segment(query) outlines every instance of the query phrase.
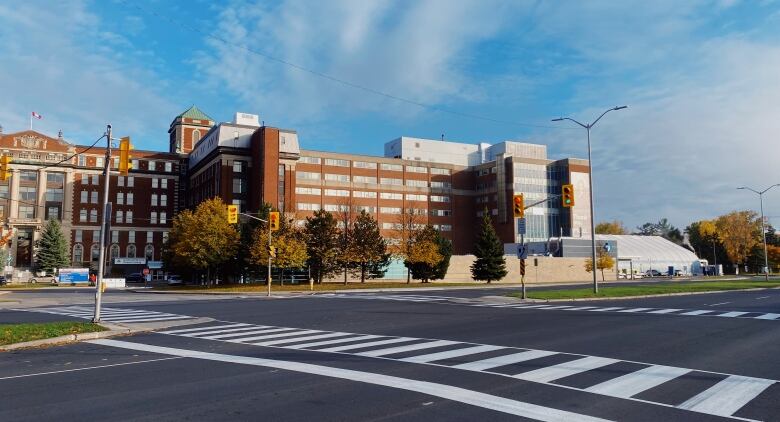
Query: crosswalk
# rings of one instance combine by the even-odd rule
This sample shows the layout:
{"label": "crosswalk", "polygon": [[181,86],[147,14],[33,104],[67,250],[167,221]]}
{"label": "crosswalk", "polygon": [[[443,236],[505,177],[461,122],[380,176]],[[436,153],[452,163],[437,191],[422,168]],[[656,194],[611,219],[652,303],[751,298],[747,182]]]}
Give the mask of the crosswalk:
{"label": "crosswalk", "polygon": [[607,306],[590,306],[546,304],[533,302],[525,303],[488,302],[482,300],[456,297],[417,295],[385,295],[329,293],[310,297],[359,299],[370,300],[380,300],[457,305],[479,307],[514,309],[554,310],[567,311],[610,312],[628,314],[668,315],[687,316],[700,316],[747,319],[765,320],[780,321],[780,313],[734,311],[710,309],[706,310],[669,308],[627,307]]}
{"label": "crosswalk", "polygon": [[159,333],[170,335],[248,345],[339,354],[453,368],[459,370],[485,373],[538,383],[547,384],[606,396],[677,408],[705,414],[749,420],[750,410],[752,402],[777,402],[780,398],[780,391],[775,380],[751,377],[594,356],[437,339],[355,333],[240,323],[215,322],[191,328],[171,329]]}
{"label": "crosswalk", "polygon": [[[134,309],[103,307],[101,310],[101,320],[114,323],[140,323],[170,321],[192,319],[197,317],[160,312]],[[65,307],[25,308],[14,309],[20,311],[35,312],[67,316],[86,319],[91,319],[94,314],[94,308],[85,306],[67,306]]]}

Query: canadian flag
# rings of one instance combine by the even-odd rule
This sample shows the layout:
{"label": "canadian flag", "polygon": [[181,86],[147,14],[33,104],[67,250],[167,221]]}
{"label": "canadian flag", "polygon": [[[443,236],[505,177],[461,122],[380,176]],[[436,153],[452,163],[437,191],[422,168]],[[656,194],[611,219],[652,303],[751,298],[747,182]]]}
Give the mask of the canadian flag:
{"label": "canadian flag", "polygon": [[39,114],[33,111],[32,113],[32,117],[38,119],[38,120],[42,119],[42,116]]}

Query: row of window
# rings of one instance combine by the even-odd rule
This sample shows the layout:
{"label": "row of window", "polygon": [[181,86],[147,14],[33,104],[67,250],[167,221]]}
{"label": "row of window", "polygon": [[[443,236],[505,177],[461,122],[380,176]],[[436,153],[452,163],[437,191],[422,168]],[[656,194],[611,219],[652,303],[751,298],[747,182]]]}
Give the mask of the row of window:
{"label": "row of window", "polygon": [[[382,229],[389,230],[401,230],[403,225],[401,223],[397,223],[383,222],[382,225]],[[436,229],[442,231],[452,231],[452,225],[446,224],[442,224],[440,225],[431,225]],[[414,229],[420,229],[424,228],[425,224],[413,224],[412,227]]]}
{"label": "row of window", "polygon": [[[173,172],[173,162],[160,162],[158,167],[158,162],[151,160],[146,161],[148,170],[153,171],[162,170],[166,172]],[[95,167],[99,168],[103,168],[105,164],[105,157],[99,156],[95,158]],[[78,157],[78,166],[86,167],[87,157],[81,153]],[[131,160],[132,168],[136,170],[140,169],[140,161],[136,159]],[[119,168],[119,157],[112,157],[112,168]]]}
{"label": "row of window", "polygon": [[[351,181],[355,183],[377,184],[377,178],[369,176],[355,176],[351,178],[349,175],[341,174],[336,174],[326,173],[323,180],[330,181],[344,182],[347,183]],[[320,180],[321,174],[312,172],[296,172],[296,178],[300,180]],[[384,185],[403,186],[405,180],[397,178],[379,178],[379,184]],[[427,180],[417,180],[407,179],[405,185],[411,187],[429,187]],[[451,182],[435,181],[430,181],[430,188],[451,188]]]}
{"label": "row of window", "polygon": [[[406,172],[422,173],[426,173],[430,170],[430,174],[449,175],[451,174],[450,169],[440,168],[430,168],[419,166],[414,166],[406,165]],[[328,166],[350,167],[350,161],[343,159],[336,159],[326,158],[323,163]],[[356,161],[352,161],[351,166],[355,168],[373,169],[377,168],[377,162]],[[379,166],[381,170],[396,171],[403,171],[404,167],[399,164],[380,163]],[[299,162],[311,164],[321,164],[322,162],[319,157],[300,157]]]}
{"label": "row of window", "polygon": [[[83,244],[76,243],[73,247],[73,257],[72,259],[74,263],[80,263],[85,262],[84,249]],[[90,252],[90,262],[95,262],[99,260],[99,244],[92,244]],[[154,260],[154,245],[149,244],[144,247],[144,257],[149,261]],[[118,244],[112,244],[109,249],[109,254],[110,258],[120,258],[120,249]],[[126,253],[125,257],[132,258],[136,258],[137,254],[136,245],[131,244],[126,247]]]}
{"label": "row of window", "polygon": [[[74,243],[82,243],[84,231],[80,229],[74,230]],[[119,243],[119,230],[112,230],[110,236],[110,243]],[[136,243],[136,231],[134,230],[125,231],[128,235],[128,243]],[[155,232],[151,231],[146,231],[146,243],[153,243],[153,236]],[[92,230],[92,240],[97,243],[100,235],[100,230]],[[163,241],[166,241],[168,236],[168,232],[162,232],[163,236]]]}
{"label": "row of window", "polygon": [[[93,174],[91,175],[83,173],[81,175],[81,185],[90,185],[99,186],[99,174]],[[129,187],[134,187],[134,176],[118,176],[117,181],[117,186],[122,187],[126,186]],[[158,188],[167,189],[169,179],[165,178],[152,178],[152,188]]]}
{"label": "row of window", "polygon": [[[296,187],[296,194],[313,195],[321,195],[322,191],[320,188]],[[346,190],[324,189],[324,196],[349,197],[351,192]],[[357,198],[365,198],[372,199],[377,198],[377,192],[369,191],[352,191],[352,197]],[[405,197],[402,193],[387,192],[379,192],[380,199],[401,200]],[[405,194],[406,200],[421,201],[428,201],[428,195],[422,194]],[[431,202],[439,202],[450,203],[450,196],[432,195],[430,197]]]}
{"label": "row of window", "polygon": [[[132,224],[134,220],[134,214],[132,210],[125,211],[117,209],[114,220],[116,224],[124,224],[122,223]],[[96,209],[89,210],[85,209],[81,209],[79,212],[79,222],[83,222],[98,223],[98,210]],[[167,212],[153,212],[150,213],[149,224],[167,224]],[[27,210],[20,206],[19,211],[20,218],[34,218],[34,209]]]}

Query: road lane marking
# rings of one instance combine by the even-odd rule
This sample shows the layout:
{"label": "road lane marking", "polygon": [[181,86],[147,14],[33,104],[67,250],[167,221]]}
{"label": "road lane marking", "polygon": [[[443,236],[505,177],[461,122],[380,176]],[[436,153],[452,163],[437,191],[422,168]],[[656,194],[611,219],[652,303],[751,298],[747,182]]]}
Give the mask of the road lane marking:
{"label": "road lane marking", "polygon": [[722,314],[717,315],[715,316],[722,317],[736,317],[750,313],[748,312],[727,312]]}
{"label": "road lane marking", "polygon": [[381,336],[375,335],[370,335],[354,336],[346,338],[331,340],[300,344],[286,346],[287,348],[298,349],[304,349],[310,347],[314,347],[318,346],[335,344],[355,341],[359,341],[371,339],[381,338]]}
{"label": "road lane marking", "polygon": [[655,314],[665,314],[680,311],[682,311],[682,309],[677,309],[667,308],[669,309],[664,309],[656,310],[648,312],[648,313]]}
{"label": "road lane marking", "polygon": [[[101,321],[120,323],[137,323],[176,320],[193,319],[196,317],[154,311],[150,311],[135,309],[103,307]],[[91,319],[93,316],[93,309],[88,307],[80,306],[59,306],[61,307],[39,308],[22,308],[12,309],[17,311],[47,313],[47,314],[62,315],[84,319]]]}
{"label": "road lane marking", "polygon": [[399,359],[399,360],[412,363],[424,363],[464,356],[480,353],[504,349],[506,347],[487,345],[481,345],[441,352],[415,356]]}
{"label": "road lane marking", "polygon": [[411,345],[399,346],[357,353],[357,355],[369,357],[376,357],[405,352],[452,345],[454,344],[458,344],[458,342],[446,340],[437,340],[429,342],[415,344]]}
{"label": "road lane marking", "polygon": [[436,383],[386,375],[305,363],[212,353],[158,346],[114,340],[103,339],[89,341],[94,344],[125,349],[144,351],[182,357],[265,367],[347,380],[411,391],[513,415],[546,422],[602,422],[607,420],[590,416],[509,399],[459,387]]}
{"label": "road lane marking", "polygon": [[205,333],[185,334],[185,336],[198,337],[208,339],[221,339],[235,337],[247,336],[257,334],[268,334],[268,333],[285,331],[296,330],[291,328],[282,328],[266,326],[257,326],[256,329],[248,330],[244,328],[237,332],[230,332],[226,333],[222,330],[217,331],[213,334],[203,335]]}
{"label": "road lane marking", "polygon": [[578,310],[576,311],[583,310],[593,309],[597,307],[589,306],[581,306],[579,307],[575,307],[567,309],[565,310],[569,311],[573,311]]}
{"label": "road lane marking", "polygon": [[217,328],[226,329],[224,328],[243,327],[247,326],[252,327],[257,327],[250,324],[242,323],[237,323],[233,324],[229,324],[225,325],[202,327],[185,329],[171,330],[159,332],[162,334],[177,334],[195,332],[208,330],[212,330]]}
{"label": "road lane marking", "polygon": [[719,303],[708,305],[709,306],[717,306],[732,303],[730,302],[721,302],[723,303]]}
{"label": "road lane marking", "polygon": [[254,344],[260,346],[272,346],[289,343],[293,343],[303,341],[313,340],[317,339],[328,338],[351,335],[350,333],[338,332],[331,332],[333,333],[328,333],[309,336],[291,338],[268,341]]}
{"label": "road lane marking", "polygon": [[530,381],[547,383],[573,375],[595,369],[615,363],[620,362],[620,360],[601,357],[589,356],[584,358],[534,370],[513,375],[516,378]]}
{"label": "road lane marking", "polygon": [[555,352],[536,350],[530,350],[522,352],[516,353],[460,364],[453,366],[453,368],[474,371],[481,371],[503,366],[535,359],[558,354]]}
{"label": "road lane marking", "polygon": [[755,317],[755,319],[770,320],[776,320],[780,318],[780,314],[774,313],[766,313],[762,315]]}
{"label": "road lane marking", "polygon": [[633,308],[631,309],[627,309],[619,311],[620,312],[631,313],[647,311],[655,308]]}
{"label": "road lane marking", "polygon": [[246,337],[236,338],[231,338],[224,341],[239,343],[250,343],[259,340],[264,340],[268,339],[286,337],[304,335],[308,334],[323,333],[319,330],[296,330],[291,332],[277,333],[266,335]]}
{"label": "road lane marking", "polygon": [[776,382],[772,380],[731,375],[713,386],[688,400],[679,406],[677,406],[683,409],[723,416],[731,416],[766,389]]}
{"label": "road lane marking", "polygon": [[[247,330],[259,331],[261,329],[273,328],[269,326],[263,326],[243,325],[245,326],[230,328],[223,328],[212,330],[200,331],[188,333],[182,333],[179,335],[186,336],[209,336],[214,335],[213,339],[214,338],[221,338],[217,336],[221,334],[236,335],[240,335],[240,333],[245,332],[250,334],[253,332]],[[163,332],[167,334],[171,332],[169,332]]]}
{"label": "road lane marking", "polygon": [[37,373],[17,375],[12,376],[0,377],[0,381],[9,379],[13,379],[37,376],[48,375],[80,371],[113,367],[123,366],[146,363],[178,359],[182,358],[178,356],[173,356],[171,357],[159,358],[140,361],[126,362],[122,363],[102,365],[89,367],[75,368],[63,370],[43,372]]}
{"label": "road lane marking", "polygon": [[707,310],[694,310],[696,311],[691,311],[682,313],[679,315],[693,315],[691,316],[701,315],[714,312],[715,311]]}
{"label": "road lane marking", "polygon": [[338,352],[369,347],[402,342],[407,342],[420,340],[416,338],[402,337],[397,337],[399,338],[394,338],[383,340],[354,344],[350,345],[333,347],[324,349],[317,349],[318,352]]}
{"label": "road lane marking", "polygon": [[590,312],[598,312],[615,311],[621,309],[625,309],[622,307],[607,307],[605,308],[599,308],[591,310]]}
{"label": "road lane marking", "polygon": [[763,296],[761,297],[757,297],[756,300],[761,300],[763,299],[770,298],[770,296]]}
{"label": "road lane marking", "polygon": [[654,365],[589,387],[585,391],[622,398],[629,398],[649,389],[681,376],[692,371],[688,369],[658,365]]}

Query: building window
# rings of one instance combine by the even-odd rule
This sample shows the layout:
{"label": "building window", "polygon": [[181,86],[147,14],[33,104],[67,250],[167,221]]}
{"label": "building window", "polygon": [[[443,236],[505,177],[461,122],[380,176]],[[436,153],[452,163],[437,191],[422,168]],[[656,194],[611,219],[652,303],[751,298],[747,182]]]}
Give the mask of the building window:
{"label": "building window", "polygon": [[[127,187],[134,187],[134,177],[132,176],[128,176],[127,179]],[[137,168],[135,166],[135,164],[133,168]]]}
{"label": "building window", "polygon": [[431,195],[430,199],[432,203],[433,202],[440,202],[449,203],[450,201],[450,197],[448,196]]}
{"label": "building window", "polygon": [[452,215],[452,211],[450,210],[444,210],[438,209],[436,210],[431,210],[431,215],[434,216],[444,217],[445,216],[450,216]]}
{"label": "building window", "polygon": [[446,175],[450,175],[451,173],[452,172],[448,169],[438,168],[430,168],[430,172],[431,174]]}
{"label": "building window", "polygon": [[192,141],[193,145],[199,141],[201,137],[201,134],[200,130],[196,129],[192,132]]}
{"label": "building window", "polygon": [[246,193],[246,187],[247,183],[245,179],[239,178],[233,178],[233,193],[239,194],[242,193]]}
{"label": "building window", "polygon": [[244,172],[245,162],[241,161],[233,161],[233,173],[242,173]]}
{"label": "building window", "polygon": [[372,199],[377,197],[377,193],[376,192],[368,191],[354,191],[352,195],[356,198],[372,198]]}
{"label": "building window", "polygon": [[49,206],[51,207],[47,207],[47,212],[46,219],[49,220],[54,219],[58,220],[61,219],[60,214],[60,208],[57,206]]}
{"label": "building window", "polygon": [[30,219],[36,218],[35,217],[35,206],[21,205],[19,207],[19,218]]}
{"label": "building window", "polygon": [[140,170],[139,164],[139,160],[137,159],[132,159],[131,161],[132,169],[136,169]]}
{"label": "building window", "polygon": [[320,204],[316,203],[298,203],[297,205],[297,209],[301,211],[315,211],[320,210]]}
{"label": "building window", "polygon": [[326,196],[348,197],[350,196],[350,192],[347,190],[343,190],[325,189],[324,194]]}
{"label": "building window", "polygon": [[160,224],[166,224],[167,222],[167,213],[165,212],[161,212],[160,215],[159,220],[160,218]]}
{"label": "building window", "polygon": [[85,174],[87,173],[82,173],[81,176],[81,184],[83,185],[87,185],[89,182],[89,175]]}
{"label": "building window", "polygon": [[409,201],[427,201],[427,195],[417,194],[406,194],[406,200]]}
{"label": "building window", "polygon": [[346,182],[350,182],[350,177],[349,175],[339,174],[325,174],[325,180],[331,181]]}
{"label": "building window", "polygon": [[63,202],[64,196],[64,192],[62,188],[46,188],[46,201],[53,202]]}
{"label": "building window", "polygon": [[96,167],[101,168],[104,166],[104,157],[96,157],[95,164]]}
{"label": "building window", "polygon": [[117,210],[116,213],[116,218],[115,220],[116,224],[120,224],[123,223],[123,211],[119,210]]}
{"label": "building window", "polygon": [[380,209],[380,213],[385,214],[391,214],[396,215],[401,214],[401,208],[397,207],[381,207]]}
{"label": "building window", "polygon": [[80,244],[75,244],[73,248],[73,261],[74,265],[80,264],[83,260],[83,246]]}
{"label": "building window", "polygon": [[299,160],[299,163],[315,164],[321,164],[321,158],[319,157],[311,157],[301,156]]}
{"label": "building window", "polygon": [[295,190],[296,194],[316,195],[320,195],[321,193],[321,189],[319,188],[299,187],[295,187],[297,188]]}
{"label": "building window", "polygon": [[20,200],[27,201],[37,202],[37,187],[21,186],[19,189]]}
{"label": "building window", "polygon": [[136,246],[131,244],[127,246],[127,251],[126,256],[129,258],[135,258],[136,256]]}
{"label": "building window", "polygon": [[94,174],[92,175],[91,176],[91,184],[96,186],[99,185],[99,175],[95,174]]}
{"label": "building window", "polygon": [[407,172],[418,173],[427,173],[427,169],[426,167],[416,166],[406,166],[406,170]]}
{"label": "building window", "polygon": [[160,187],[163,189],[167,189],[168,185],[168,179],[161,179],[160,182]]}
{"label": "building window", "polygon": [[86,191],[81,191],[80,194],[80,202],[81,204],[85,204],[88,203],[88,192]]}
{"label": "building window", "polygon": [[79,221],[82,222],[86,222],[87,220],[87,210],[85,209],[81,209],[79,213]]}
{"label": "building window", "polygon": [[172,172],[172,163],[170,162],[165,162],[164,167],[165,165],[165,172]]}
{"label": "building window", "polygon": [[382,192],[380,194],[380,198],[382,199],[401,200],[404,196],[400,193],[396,193]]}
{"label": "building window", "polygon": [[95,262],[99,261],[99,245],[94,243],[91,247],[90,257],[90,261]]}
{"label": "building window", "polygon": [[112,244],[110,250],[110,257],[112,260],[119,257],[119,245],[116,244]]}
{"label": "building window", "polygon": [[156,194],[152,194],[151,197],[151,206],[157,206],[158,204],[158,195]]}
{"label": "building window", "polygon": [[161,196],[160,194],[160,206],[167,206],[167,196],[166,194],[162,194]]}
{"label": "building window", "polygon": [[82,167],[86,166],[86,158],[83,154],[79,154],[78,157],[78,166],[82,166]]}
{"label": "building window", "polygon": [[158,180],[157,178],[153,178],[152,181],[152,188],[158,188]]}
{"label": "building window", "polygon": [[93,209],[94,210],[90,210],[90,216],[89,221],[92,222],[97,222],[97,210]]}
{"label": "building window", "polygon": [[150,217],[150,224],[157,224],[157,212],[151,212]]}
{"label": "building window", "polygon": [[152,231],[148,231],[146,232],[147,236],[146,243],[153,243],[153,233]]}
{"label": "building window", "polygon": [[377,178],[372,176],[354,176],[353,178],[353,182],[357,183],[376,184],[377,182]]}
{"label": "building window", "polygon": [[153,261],[154,259],[154,247],[151,245],[147,245],[145,248],[145,252],[144,254],[147,261]]}
{"label": "building window", "polygon": [[114,157],[112,160],[112,168],[114,169],[118,169],[119,167],[119,157]]}
{"label": "building window", "polygon": [[91,203],[96,204],[98,203],[98,192],[96,191],[92,191],[90,196],[91,198]]}
{"label": "building window", "polygon": [[402,179],[394,178],[381,178],[380,180],[380,184],[383,185],[392,185],[399,186],[403,185],[403,181]]}
{"label": "building window", "polygon": [[75,230],[74,235],[74,241],[78,243],[84,242],[83,241],[83,231],[81,230]]}
{"label": "building window", "polygon": [[427,187],[427,181],[423,180],[406,180],[406,186],[413,187]]}
{"label": "building window", "polygon": [[448,189],[451,188],[451,184],[448,182],[435,181],[431,181],[430,184],[431,188],[444,188]]}
{"label": "building window", "polygon": [[394,164],[382,163],[380,166],[381,171],[382,170],[397,171],[402,171],[403,167],[399,164]]}
{"label": "building window", "polygon": [[165,231],[166,232],[162,232],[162,235],[163,243],[167,243],[168,241],[169,236],[169,232]]}
{"label": "building window", "polygon": [[119,241],[119,232],[116,230],[112,230],[111,233],[111,243],[118,243]]}
{"label": "building window", "polygon": [[355,161],[353,161],[353,167],[357,168],[372,169],[376,169],[377,167],[377,163],[373,162]]}
{"label": "building window", "polygon": [[237,205],[238,207],[239,212],[245,212],[246,210],[246,200],[240,199],[233,199],[232,202],[233,205]]}
{"label": "building window", "polygon": [[123,176],[118,176],[117,183],[117,184],[119,187],[123,187],[124,185],[125,177]]}
{"label": "building window", "polygon": [[126,194],[126,204],[129,205],[133,205],[134,199],[134,194],[131,192],[130,192]]}
{"label": "building window", "polygon": [[126,223],[133,223],[133,211],[127,211],[125,217]]}
{"label": "building window", "polygon": [[349,160],[337,159],[327,159],[326,157],[325,161],[325,165],[332,166],[348,167],[350,166],[350,162]]}
{"label": "building window", "polygon": [[124,193],[120,192],[118,192],[116,196],[116,201],[118,205],[123,205],[124,203]]}
{"label": "building window", "polygon": [[155,171],[156,169],[156,162],[152,160],[149,160],[148,163],[148,170],[151,171]]}
{"label": "building window", "polygon": [[133,230],[129,231],[128,232],[128,243],[135,243],[136,240],[135,235],[135,231]]}
{"label": "building window", "polygon": [[321,175],[320,173],[312,172],[302,172],[298,171],[297,173],[296,171],[296,177],[297,179],[308,180],[320,180]]}

